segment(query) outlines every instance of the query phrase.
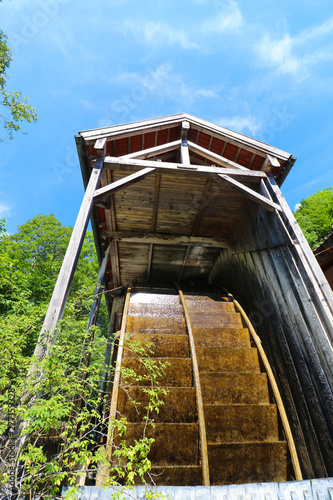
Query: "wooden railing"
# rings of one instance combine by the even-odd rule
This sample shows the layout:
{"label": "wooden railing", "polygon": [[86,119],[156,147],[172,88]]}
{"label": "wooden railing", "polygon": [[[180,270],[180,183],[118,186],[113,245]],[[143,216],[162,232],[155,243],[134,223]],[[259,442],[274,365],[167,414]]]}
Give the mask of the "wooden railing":
{"label": "wooden railing", "polygon": [[200,441],[201,458],[202,468],[202,482],[204,486],[209,486],[210,484],[209,466],[207,446],[206,429],[204,414],[203,402],[201,388],[198,365],[193,335],[190,318],[186,302],[183,294],[177,284],[177,287],[181,302],[183,307],[186,323],[189,338],[192,362],[197,405]]}
{"label": "wooden railing", "polygon": [[250,320],[241,306],[234,298],[231,293],[227,295],[233,302],[236,308],[240,313],[250,332],[252,338],[258,350],[260,356],[263,363],[271,386],[278,409],[284,430],[286,437],[293,466],[296,480],[301,480],[303,479],[295,445],[289,423],[283,403],[276,381],[269,362],[262,346],[260,337],[257,334]]}

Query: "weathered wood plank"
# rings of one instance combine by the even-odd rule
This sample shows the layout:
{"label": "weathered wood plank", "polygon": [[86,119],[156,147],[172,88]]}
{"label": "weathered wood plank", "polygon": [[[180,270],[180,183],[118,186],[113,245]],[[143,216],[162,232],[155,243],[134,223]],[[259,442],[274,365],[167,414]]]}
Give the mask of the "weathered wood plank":
{"label": "weathered wood plank", "polygon": [[158,172],[155,177],[155,182],[154,195],[153,206],[151,222],[151,232],[155,232],[157,215],[158,211],[159,202],[159,198],[160,184],[161,176]]}
{"label": "weathered wood plank", "polygon": [[265,173],[270,173],[274,167],[278,168],[282,167],[276,157],[269,154],[268,155],[267,153],[266,158],[262,167],[261,170],[267,172]]}
{"label": "weathered wood plank", "polygon": [[190,125],[188,121],[183,121],[182,123],[181,138],[181,145],[180,149],[181,163],[186,166],[190,166],[190,160],[188,144],[187,137],[187,133],[190,127]]}
{"label": "weathered wood plank", "polygon": [[271,367],[261,343],[261,339],[257,334],[244,310],[238,302],[233,298],[233,302],[241,314],[249,330],[259,352],[271,385],[282,422],[284,428],[295,473],[295,478],[298,482],[303,479],[298,457],[293,437],[282,399]]}
{"label": "weathered wood plank", "polygon": [[200,155],[213,162],[226,168],[232,168],[241,170],[248,171],[248,169],[242,166],[237,163],[232,161],[202,147],[188,140],[188,145],[190,150]]}
{"label": "weathered wood plank", "polygon": [[237,180],[233,179],[227,175],[218,174],[218,178],[222,179],[230,184],[232,188],[242,193],[247,197],[253,201],[266,208],[267,210],[272,211],[276,210],[282,212],[281,207],[277,204],[271,201],[263,196],[237,181]]}
{"label": "weathered wood plank", "polygon": [[[333,320],[332,316],[333,312],[333,292],[326,279],[300,228],[291,210],[283,196],[277,184],[273,178],[269,176],[267,186],[275,196],[282,208],[293,237],[297,240],[297,241],[304,256],[303,258],[300,252],[300,258],[304,263],[309,271],[309,277],[312,277],[313,283],[319,296],[323,297],[324,308],[332,313],[328,315],[332,318],[330,322],[333,327]],[[307,262],[307,266],[305,263],[305,258]]]}
{"label": "weathered wood plank", "polygon": [[106,232],[106,235],[110,237],[115,241],[120,241],[134,243],[142,243],[170,245],[195,245],[208,246],[220,248],[225,248],[227,244],[224,238],[215,238],[195,236],[187,236],[181,235],[181,236],[156,233],[144,233],[128,232],[116,231],[114,232]]}
{"label": "weathered wood plank", "polygon": [[129,175],[122,179],[114,182],[112,184],[108,185],[96,190],[94,196],[94,201],[104,198],[104,197],[114,193],[118,190],[133,184],[141,180],[155,171],[155,168],[146,168],[140,171],[133,174]]}
{"label": "weathered wood plank", "polygon": [[154,147],[128,154],[120,156],[125,159],[145,159],[175,150],[181,146],[181,140],[177,140],[169,143],[164,144]]}
{"label": "weathered wood plank", "polygon": [[167,162],[161,162],[150,160],[128,159],[123,159],[119,157],[115,158],[108,155],[105,159],[104,166],[106,168],[116,169],[120,167],[124,170],[127,168],[133,169],[138,168],[147,168],[145,167],[155,168],[162,173],[171,173],[171,171],[178,171],[182,176],[209,177],[209,174],[225,174],[236,178],[244,182],[259,182],[259,180],[266,177],[265,172],[245,169],[244,170],[233,168],[226,168],[215,166],[192,165],[198,168],[194,171],[187,169],[181,169],[182,165],[177,163]]}

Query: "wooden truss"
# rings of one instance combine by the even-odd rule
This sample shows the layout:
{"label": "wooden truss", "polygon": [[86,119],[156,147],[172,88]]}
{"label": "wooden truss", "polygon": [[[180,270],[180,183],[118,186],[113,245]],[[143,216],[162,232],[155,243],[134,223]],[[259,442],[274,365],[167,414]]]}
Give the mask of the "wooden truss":
{"label": "wooden truss", "polygon": [[[178,172],[193,177],[205,178],[209,181],[215,179],[226,184],[253,202],[258,204],[271,212],[275,210],[282,212],[280,205],[274,202],[270,198],[259,193],[253,188],[248,187],[243,183],[251,183],[254,187],[259,185],[267,177],[265,172],[252,170],[244,167],[191,142],[187,141],[188,122],[183,121],[181,139],[176,141],[118,157],[105,156],[105,139],[98,139],[95,144],[95,148],[98,152],[97,158],[92,161],[93,167],[88,185],[64,260],[50,303],[46,316],[42,332],[44,342],[38,346],[36,353],[39,358],[48,351],[49,346],[52,342],[50,334],[54,332],[57,323],[62,317],[83,240],[94,203],[105,205],[110,196],[119,190],[141,181],[150,175],[155,174],[157,186],[160,174],[173,172],[176,178]],[[170,245],[204,245],[222,248],[226,246],[224,238],[216,238],[157,234],[153,232],[140,234],[111,231],[105,234],[111,241],[111,254],[112,270],[115,276],[114,285],[118,287],[120,283],[119,272],[119,265],[117,261],[117,243],[121,241],[150,243],[150,257],[152,253],[152,245],[159,243]],[[103,168],[109,170],[120,169],[125,171],[129,169],[137,171],[119,180],[99,188]],[[163,153],[173,151],[180,148],[180,163],[158,161],[148,159]],[[209,166],[190,163],[190,151],[194,151],[215,164]],[[267,164],[276,164],[277,160],[267,154]],[[149,279],[151,261],[148,265],[147,278]],[[154,210],[156,214],[157,197],[154,204]]]}

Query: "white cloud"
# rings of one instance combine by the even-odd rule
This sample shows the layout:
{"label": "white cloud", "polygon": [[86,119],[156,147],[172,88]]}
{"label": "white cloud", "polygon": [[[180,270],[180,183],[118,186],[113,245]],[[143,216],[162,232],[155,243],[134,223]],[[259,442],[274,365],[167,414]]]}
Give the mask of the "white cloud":
{"label": "white cloud", "polygon": [[217,11],[217,15],[213,18],[205,22],[203,26],[205,32],[220,32],[236,30],[240,28],[243,24],[244,20],[241,11],[237,2],[233,0],[229,0],[227,1],[219,1],[214,5]]}
{"label": "white cloud", "polygon": [[252,136],[256,136],[262,127],[262,123],[256,118],[250,115],[245,116],[240,116],[224,117],[217,119],[216,123],[221,126],[235,131],[240,133],[249,134],[249,132]]}
{"label": "white cloud", "polygon": [[167,24],[162,22],[151,22],[144,24],[138,24],[127,22],[122,29],[129,31],[141,39],[142,36],[147,45],[166,45],[170,46],[179,45],[185,50],[196,49],[199,47],[197,43],[191,40],[188,34],[182,29],[174,28]]}
{"label": "white cloud", "polygon": [[0,201],[0,217],[6,217],[10,216],[11,208],[11,206],[5,202]]}
{"label": "white cloud", "polygon": [[259,62],[264,65],[276,68],[279,73],[292,75],[296,81],[301,82],[308,78],[311,74],[312,67],[318,65],[323,61],[329,61],[333,60],[333,45],[331,39],[326,36],[331,35],[333,31],[333,15],[330,18],[320,25],[304,30],[300,34],[293,37],[286,33],[283,37],[275,38],[270,34],[265,34],[258,45],[256,44],[255,49],[259,57]]}
{"label": "white cloud", "polygon": [[259,45],[257,45],[256,49],[263,64],[268,66],[275,67],[281,73],[288,73],[293,75],[297,80],[301,81],[309,76],[308,70],[303,57],[298,57],[293,53],[294,47],[294,40],[289,35],[285,35],[282,39],[273,40],[270,35],[265,35]]}

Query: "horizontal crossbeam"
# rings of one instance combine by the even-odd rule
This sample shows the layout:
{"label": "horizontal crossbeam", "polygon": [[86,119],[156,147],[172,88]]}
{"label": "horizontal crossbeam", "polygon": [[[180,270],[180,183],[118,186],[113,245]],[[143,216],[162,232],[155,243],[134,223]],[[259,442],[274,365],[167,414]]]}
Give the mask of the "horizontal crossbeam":
{"label": "horizontal crossbeam", "polygon": [[226,174],[229,176],[234,177],[243,182],[258,182],[267,176],[264,172],[246,169],[227,168],[215,166],[207,166],[191,164],[190,168],[180,163],[165,162],[149,160],[130,159],[117,157],[107,156],[104,161],[104,168],[113,169],[121,168],[121,170],[132,169],[130,170],[148,167],[153,168],[162,173],[169,173],[177,171],[181,171],[182,175],[205,177],[209,177],[213,174]]}
{"label": "horizontal crossbeam", "polygon": [[227,246],[226,240],[223,238],[201,237],[189,236],[171,235],[159,233],[144,233],[116,231],[115,232],[103,231],[103,234],[113,239],[113,241],[123,241],[135,243],[159,244],[172,245],[201,245],[222,248],[226,248]]}

